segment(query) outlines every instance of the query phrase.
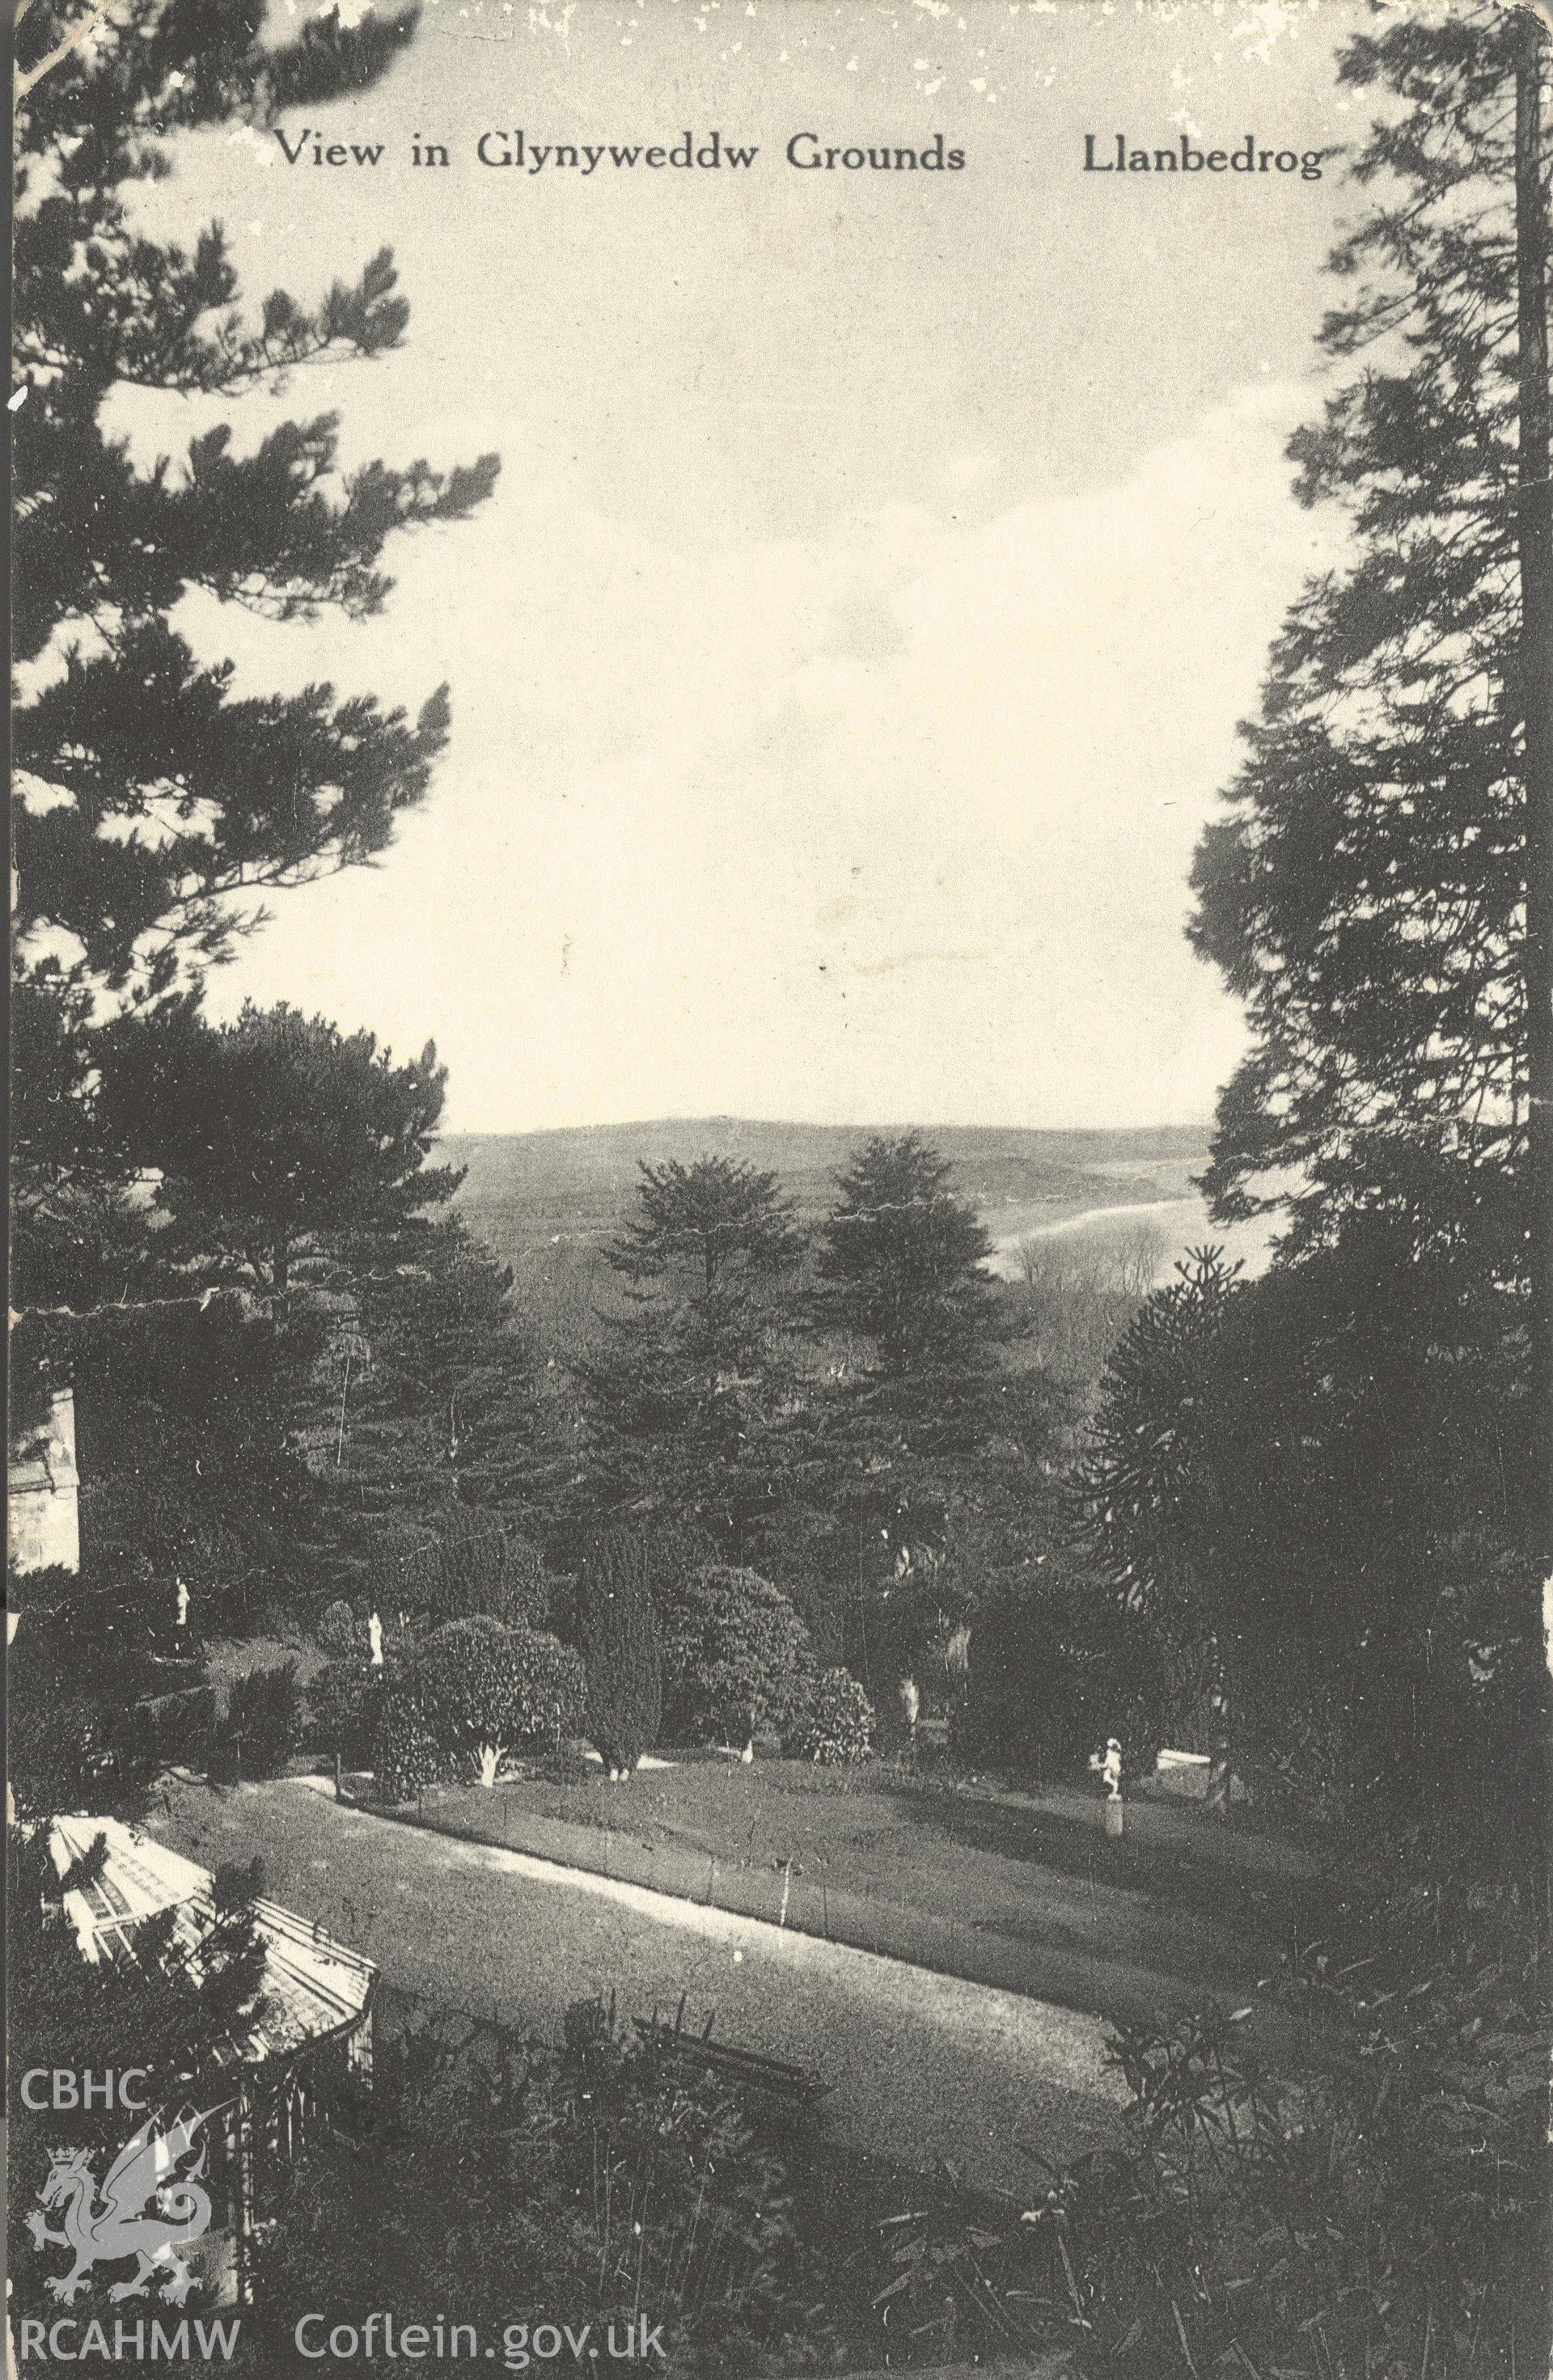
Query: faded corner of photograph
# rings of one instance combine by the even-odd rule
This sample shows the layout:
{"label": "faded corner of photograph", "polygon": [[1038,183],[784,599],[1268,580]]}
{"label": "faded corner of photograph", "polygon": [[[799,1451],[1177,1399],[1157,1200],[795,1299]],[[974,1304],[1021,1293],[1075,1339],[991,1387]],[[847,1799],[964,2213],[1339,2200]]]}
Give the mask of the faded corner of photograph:
{"label": "faded corner of photograph", "polygon": [[13,13],[11,1308],[7,1464],[7,2373],[133,2368],[254,2380],[437,2371],[835,2380],[1530,2380],[1549,2369],[1549,1655],[1553,1633],[1553,499],[1548,345],[1553,31],[1533,6],[1289,0],[18,0]]}

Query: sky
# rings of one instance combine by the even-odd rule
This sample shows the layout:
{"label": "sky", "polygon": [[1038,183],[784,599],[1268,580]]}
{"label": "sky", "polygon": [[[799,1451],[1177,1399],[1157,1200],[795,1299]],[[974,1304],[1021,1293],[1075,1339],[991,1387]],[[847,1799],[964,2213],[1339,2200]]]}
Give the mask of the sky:
{"label": "sky", "polygon": [[[401,540],[385,557],[397,584],[380,619],[277,626],[190,598],[179,622],[203,652],[231,654],[245,691],[328,680],[415,708],[445,678],[454,733],[430,796],[378,865],[275,899],[273,919],[212,983],[212,1013],[283,998],[450,1064],[449,1126],[496,1132],[716,1112],[844,1123],[1125,1126],[1206,1119],[1243,1042],[1238,1010],[1185,941],[1192,850],[1237,761],[1236,722],[1254,710],[1269,638],[1304,577],[1336,554],[1341,524],[1295,505],[1284,444],[1322,405],[1323,258],[1357,202],[1336,159],[1304,176],[1086,174],[1083,148],[1257,145],[1303,153],[1362,136],[1365,118],[1335,90],[1334,51],[1362,20],[1356,6],[1013,6],[1009,0],[581,0],[570,9],[433,0],[413,46],[372,93],[284,123],[298,164],[250,128],[182,139],[142,211],[162,236],[224,220],[246,288],[309,296],[391,244],[413,315],[403,349],[380,360],[300,370],[285,390],[222,408],[247,446],[281,416],[339,409],[346,462],[504,456],[497,494],[471,521]],[[487,168],[475,145],[673,141],[712,130],[760,152],[748,169]],[[960,148],[960,171],[796,170],[783,152],[801,131],[826,144]],[[126,398],[120,426],[143,453],[174,451],[206,421],[200,404]],[[377,167],[312,165],[313,141],[383,145]],[[447,146],[448,168],[414,166],[414,140]]]}

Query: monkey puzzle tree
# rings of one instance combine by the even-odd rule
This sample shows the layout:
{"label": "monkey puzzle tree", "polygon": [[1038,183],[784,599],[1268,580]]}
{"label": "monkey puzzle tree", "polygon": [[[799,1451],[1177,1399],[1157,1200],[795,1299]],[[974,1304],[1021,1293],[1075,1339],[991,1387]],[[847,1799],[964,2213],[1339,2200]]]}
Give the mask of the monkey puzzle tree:
{"label": "monkey puzzle tree", "polygon": [[992,1244],[972,1209],[953,1192],[952,1165],[910,1132],[900,1136],[875,1135],[839,1178],[837,1200],[823,1229],[819,1264],[821,1320],[871,1342],[879,1369],[892,1377],[923,1370],[963,1370],[985,1357],[993,1338],[993,1292],[983,1269]]}
{"label": "monkey puzzle tree", "polygon": [[577,1367],[587,1409],[591,1461],[590,1500],[616,1510],[666,1510],[694,1518],[734,1551],[739,1547],[743,1512],[758,1489],[748,1477],[750,1454],[791,1376],[780,1339],[790,1304],[783,1282],[803,1245],[775,1174],[727,1158],[706,1156],[689,1165],[641,1166],[637,1204],[608,1252],[611,1263],[630,1283],[631,1312],[616,1320],[603,1351]]}

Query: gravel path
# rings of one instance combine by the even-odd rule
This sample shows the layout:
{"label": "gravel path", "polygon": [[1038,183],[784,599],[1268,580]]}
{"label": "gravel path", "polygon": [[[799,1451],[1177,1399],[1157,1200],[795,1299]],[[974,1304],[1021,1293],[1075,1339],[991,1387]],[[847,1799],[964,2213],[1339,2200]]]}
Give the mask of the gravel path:
{"label": "gravel path", "polygon": [[576,1875],[514,1852],[449,1840],[341,1807],[298,1782],[284,1781],[220,1794],[198,1786],[176,1786],[152,1830],[202,1864],[261,1856],[270,1894],[334,1930],[377,1961],[391,1982],[503,2022],[555,2035],[568,2003],[613,1986],[625,2014],[673,2009],[684,1992],[693,2022],[715,2011],[717,2034],[730,2042],[819,2068],[836,2087],[820,2110],[825,2130],[897,2163],[924,2168],[947,2156],[981,2185],[1025,2186],[1035,2170],[1020,2142],[1057,2163],[1112,2135],[1122,2090],[1103,2065],[1100,2020],[593,1876]]}

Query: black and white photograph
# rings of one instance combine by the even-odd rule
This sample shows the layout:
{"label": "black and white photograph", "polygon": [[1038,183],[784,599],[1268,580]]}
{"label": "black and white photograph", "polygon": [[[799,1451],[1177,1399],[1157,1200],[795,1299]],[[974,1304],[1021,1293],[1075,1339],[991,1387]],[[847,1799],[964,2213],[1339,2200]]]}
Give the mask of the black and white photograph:
{"label": "black and white photograph", "polygon": [[1553,1647],[1553,17],[1474,0],[12,0],[10,1298],[7,1449],[7,2374],[134,2370],[268,2380],[450,2371],[676,2380],[1533,2380],[1550,2372]]}

